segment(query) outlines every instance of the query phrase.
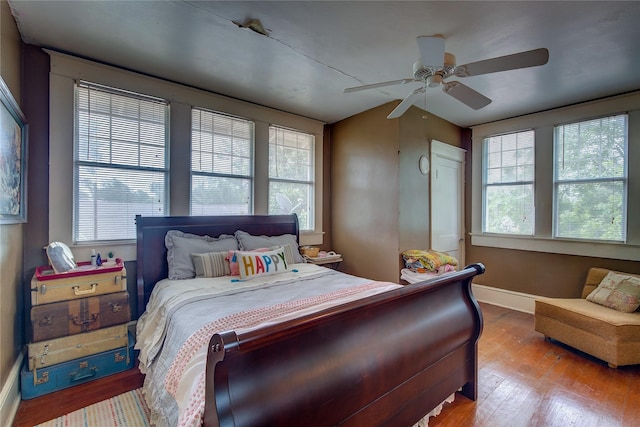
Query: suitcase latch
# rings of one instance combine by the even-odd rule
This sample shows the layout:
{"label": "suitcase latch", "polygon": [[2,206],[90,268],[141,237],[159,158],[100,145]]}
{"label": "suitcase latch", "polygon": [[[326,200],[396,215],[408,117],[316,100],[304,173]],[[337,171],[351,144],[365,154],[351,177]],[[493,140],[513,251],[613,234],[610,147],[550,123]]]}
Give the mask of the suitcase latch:
{"label": "suitcase latch", "polygon": [[34,372],[34,386],[40,385],[48,382],[49,378],[49,373],[48,371],[44,371],[38,379],[37,376]]}
{"label": "suitcase latch", "polygon": [[119,312],[123,310],[123,306],[119,304],[112,303],[108,303],[111,305],[112,312],[115,313]]}
{"label": "suitcase latch", "polygon": [[39,322],[39,326],[43,327],[52,324],[52,316],[50,315],[46,315],[44,318],[44,319]]}
{"label": "suitcase latch", "polygon": [[120,354],[118,351],[114,356],[114,362],[120,362],[124,360],[125,360],[125,356]]}

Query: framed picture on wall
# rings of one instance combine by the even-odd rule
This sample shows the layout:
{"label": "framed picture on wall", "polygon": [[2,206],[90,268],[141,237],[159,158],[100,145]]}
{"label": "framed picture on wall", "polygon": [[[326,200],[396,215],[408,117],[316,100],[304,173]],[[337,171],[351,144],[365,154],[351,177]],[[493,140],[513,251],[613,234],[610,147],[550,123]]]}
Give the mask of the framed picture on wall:
{"label": "framed picture on wall", "polygon": [[27,221],[26,204],[26,188],[27,125],[25,117],[5,83],[0,76],[0,224],[23,223]]}

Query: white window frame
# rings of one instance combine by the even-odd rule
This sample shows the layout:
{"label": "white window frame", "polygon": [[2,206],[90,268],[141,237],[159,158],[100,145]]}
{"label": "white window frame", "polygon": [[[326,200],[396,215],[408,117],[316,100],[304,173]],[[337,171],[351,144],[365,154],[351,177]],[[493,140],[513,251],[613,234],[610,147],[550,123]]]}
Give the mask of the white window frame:
{"label": "white window frame", "polygon": [[[310,232],[315,230],[316,192],[315,172],[316,162],[315,147],[316,143],[314,135],[309,133],[283,127],[271,124],[269,130],[269,214],[274,214],[279,213],[284,214],[297,213],[299,217],[301,232]],[[283,141],[278,137],[286,134],[290,137],[295,136],[296,142],[296,147],[290,147],[298,152],[306,151],[309,158],[309,164],[297,165],[307,169],[308,180],[291,178],[277,173],[272,173],[272,166],[275,166],[273,156],[282,145]],[[302,186],[307,189],[307,206],[298,206],[298,201],[294,200],[284,200],[292,205],[290,206],[281,206],[277,210],[273,208],[273,203],[277,203],[271,198],[277,196],[272,193],[272,186],[278,183],[291,184]],[[309,143],[309,148],[300,148],[301,142],[302,144]],[[300,208],[303,208],[301,212],[306,212],[307,218],[302,218]],[[309,225],[305,227],[305,222]]]}
{"label": "white window frame", "polygon": [[[519,155],[518,138],[526,133],[532,133],[533,145],[531,148],[535,151],[535,132],[529,129],[498,135],[494,135],[484,138],[482,147],[483,151],[483,170],[482,179],[483,193],[482,191],[483,203],[482,226],[483,233],[488,233],[505,234],[517,236],[533,236],[535,233],[535,156],[532,164],[531,179],[521,179],[517,170],[519,166],[529,166],[519,164]],[[488,219],[489,200],[488,190],[491,188],[513,188],[523,186],[530,186],[531,196],[530,204],[533,210],[527,215],[524,208],[522,221],[531,220],[531,232],[509,232],[502,230],[489,230]],[[503,160],[508,151],[515,155],[516,169],[515,179],[497,182],[490,182],[489,174],[491,169],[499,169],[502,174],[506,168]],[[501,147],[499,152],[501,157],[500,162],[500,167],[490,168],[489,151],[489,146],[493,140],[500,140],[501,145],[506,137],[513,137],[516,141],[516,145],[515,150],[505,150]]]}
{"label": "white window frame", "polygon": [[[191,184],[190,211],[191,215],[230,215],[253,214],[254,210],[254,176],[255,154],[255,130],[254,123],[249,120],[221,113],[198,107],[192,107],[191,143],[191,150],[192,156],[191,163]],[[227,120],[231,127],[236,123],[249,126],[249,147],[248,158],[249,168],[246,174],[229,172],[226,173],[214,171],[203,171],[202,167],[194,168],[195,163],[202,154],[201,139],[200,134],[203,133],[211,134],[212,144],[212,157],[222,153],[214,150],[216,136],[220,139],[228,139],[230,146],[225,147],[230,154],[231,160],[235,159],[235,153],[233,153],[236,136],[232,133],[223,133],[215,129],[207,130],[203,130],[202,127],[196,129],[193,119],[195,114],[206,115],[210,115],[212,120],[215,118],[222,120]],[[248,184],[248,199],[246,205],[246,211],[243,209],[233,209],[230,211],[219,211],[219,213],[209,212],[194,212],[194,178],[201,178],[217,180],[235,180],[246,181]],[[214,159],[211,164],[212,169],[216,167]],[[200,152],[199,156],[195,156],[196,151]],[[246,156],[237,155],[238,159]],[[229,156],[228,152],[222,156]]]}
{"label": "white window frame", "polygon": [[[128,242],[135,241],[135,214],[156,215],[166,215],[168,208],[168,141],[169,109],[167,100],[138,93],[131,92],[86,81],[77,81],[75,86],[74,121],[74,178],[73,201],[73,244],[97,244],[111,242]],[[128,227],[130,233],[125,237],[121,237],[86,239],[80,239],[80,212],[79,199],[81,169],[91,169],[113,171],[123,175],[148,172],[163,175],[162,197],[157,205],[159,209],[155,209],[132,213]],[[89,98],[93,92],[105,96],[112,96],[124,98],[135,101],[152,103],[162,105],[164,110],[163,150],[162,167],[145,166],[141,151],[146,147],[157,148],[157,146],[148,145],[144,138],[144,131],[139,127],[146,122],[140,119],[137,123],[137,142],[127,144],[137,147],[137,165],[123,163],[116,161],[118,144],[122,143],[114,133],[113,119],[118,119],[118,114],[111,111],[106,114],[101,114],[101,118],[109,117],[109,124],[105,126],[104,121],[97,119],[98,115],[94,116],[94,121],[89,125],[88,132],[92,125],[96,127],[102,125],[104,133],[108,127],[108,136],[101,137],[102,143],[107,145],[105,152],[109,152],[107,161],[92,159],[80,158],[79,152],[81,139],[80,130],[80,114],[83,107],[79,103],[80,91],[86,91]],[[100,218],[109,217],[109,212],[101,211]],[[93,218],[94,222],[98,221],[97,213]],[[121,231],[124,227],[117,227]],[[95,146],[100,145],[94,141]],[[114,219],[114,224],[119,221]],[[119,212],[120,208],[114,211]]]}
{"label": "white window frame", "polygon": [[[554,131],[554,180],[553,203],[553,238],[570,239],[593,241],[599,241],[626,242],[627,224],[628,171],[628,118],[627,114],[616,114],[593,119],[588,119],[570,123],[555,126]],[[596,121],[600,121],[618,117],[623,117],[624,151],[624,166],[622,175],[613,177],[609,176],[602,176],[590,178],[584,176],[580,176],[570,179],[564,179],[560,178],[560,169],[564,154],[564,142],[559,135],[565,126],[577,125],[578,126]],[[622,235],[620,239],[600,239],[596,237],[580,238],[579,236],[561,235],[559,231],[560,223],[559,214],[560,216],[559,186],[575,186],[588,185],[607,184],[609,183],[618,183],[622,184],[622,201],[621,212],[616,212],[617,216],[622,231]]]}

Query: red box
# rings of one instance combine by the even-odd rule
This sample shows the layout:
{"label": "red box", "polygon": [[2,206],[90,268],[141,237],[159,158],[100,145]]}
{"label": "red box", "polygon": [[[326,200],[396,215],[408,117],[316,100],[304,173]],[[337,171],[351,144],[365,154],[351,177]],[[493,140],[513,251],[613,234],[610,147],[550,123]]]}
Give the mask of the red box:
{"label": "red box", "polygon": [[63,273],[56,273],[50,265],[41,266],[36,268],[35,277],[39,281],[68,278],[79,276],[104,273],[121,271],[124,266],[122,259],[118,258],[117,257],[115,265],[110,265],[92,266],[90,261],[82,262],[77,263],[78,267]]}

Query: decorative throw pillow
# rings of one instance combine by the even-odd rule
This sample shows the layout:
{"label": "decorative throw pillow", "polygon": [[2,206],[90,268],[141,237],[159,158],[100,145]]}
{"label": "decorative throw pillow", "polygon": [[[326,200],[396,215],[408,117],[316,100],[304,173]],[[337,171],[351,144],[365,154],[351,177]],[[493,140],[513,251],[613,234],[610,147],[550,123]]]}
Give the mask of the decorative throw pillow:
{"label": "decorative throw pillow", "polygon": [[[231,276],[239,276],[240,272],[238,262],[237,251],[231,250],[225,257],[229,265]],[[265,252],[277,249],[280,247],[272,247],[270,248],[259,248],[254,250],[253,252]],[[285,250],[285,259],[287,262],[287,264],[290,264],[289,258],[287,258]]]}
{"label": "decorative throw pillow", "polygon": [[587,300],[619,311],[628,313],[636,311],[640,305],[640,277],[625,275],[610,271],[601,282],[596,289],[587,296]]}
{"label": "decorative throw pillow", "polygon": [[235,253],[241,278],[244,279],[249,279],[255,276],[277,274],[288,271],[288,265],[286,261],[284,249],[281,247],[276,250],[264,252],[252,251],[254,252],[236,251]]}
{"label": "decorative throw pillow", "polygon": [[295,236],[291,234],[285,234],[277,236],[254,236],[242,230],[235,231],[235,236],[238,242],[238,249],[245,251],[251,251],[260,248],[290,245],[293,258],[295,263],[304,263],[305,261],[299,251],[298,243]]}
{"label": "decorative throw pillow", "polygon": [[186,233],[176,230],[169,230],[165,236],[165,246],[167,247],[168,279],[186,279],[195,277],[194,265],[191,258],[191,254],[218,252],[237,249],[237,242],[234,236],[230,235],[221,235],[217,238]]}
{"label": "decorative throw pillow", "polygon": [[225,259],[228,252],[208,252],[210,253],[195,254],[190,254],[193,262],[196,277],[204,277],[208,278],[226,276],[231,274],[229,262]]}

